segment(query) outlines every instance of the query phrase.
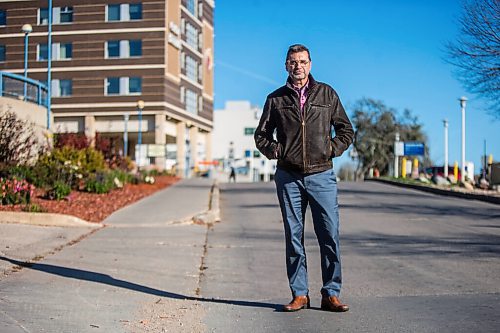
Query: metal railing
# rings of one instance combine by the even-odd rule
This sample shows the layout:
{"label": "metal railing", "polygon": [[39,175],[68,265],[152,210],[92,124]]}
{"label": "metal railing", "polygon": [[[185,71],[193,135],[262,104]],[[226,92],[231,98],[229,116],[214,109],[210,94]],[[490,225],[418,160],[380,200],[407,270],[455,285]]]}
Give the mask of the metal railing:
{"label": "metal railing", "polygon": [[47,107],[48,99],[48,90],[47,86],[39,81],[24,77],[24,76],[2,71],[0,71],[0,96],[10,97],[38,104],[39,105]]}

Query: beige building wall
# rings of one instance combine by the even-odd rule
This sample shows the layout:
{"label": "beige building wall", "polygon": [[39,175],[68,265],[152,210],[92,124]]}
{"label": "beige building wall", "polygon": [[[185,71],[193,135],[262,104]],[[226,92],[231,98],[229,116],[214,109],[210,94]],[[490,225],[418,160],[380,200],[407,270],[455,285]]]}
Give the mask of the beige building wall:
{"label": "beige building wall", "polygon": [[34,124],[34,131],[38,138],[39,142],[44,142],[46,139],[49,133],[47,130],[47,108],[33,103],[6,97],[0,97],[0,112],[2,113],[10,111],[15,113],[19,119],[29,122]]}

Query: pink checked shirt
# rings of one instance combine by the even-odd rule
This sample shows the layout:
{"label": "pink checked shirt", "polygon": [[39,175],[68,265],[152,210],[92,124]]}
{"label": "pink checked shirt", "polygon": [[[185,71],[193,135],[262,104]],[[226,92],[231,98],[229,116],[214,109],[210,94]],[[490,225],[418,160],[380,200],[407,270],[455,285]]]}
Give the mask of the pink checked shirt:
{"label": "pink checked shirt", "polygon": [[301,112],[303,112],[303,110],[305,103],[307,99],[308,90],[309,82],[307,82],[302,88],[294,87],[295,90],[299,96]]}

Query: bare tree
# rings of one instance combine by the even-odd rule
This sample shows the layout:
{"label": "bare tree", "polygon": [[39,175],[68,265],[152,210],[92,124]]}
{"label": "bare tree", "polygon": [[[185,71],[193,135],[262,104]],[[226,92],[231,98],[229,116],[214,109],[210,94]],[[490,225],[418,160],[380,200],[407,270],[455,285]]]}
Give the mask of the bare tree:
{"label": "bare tree", "polygon": [[41,147],[33,130],[34,124],[30,123],[27,121],[19,119],[14,112],[9,110],[5,111],[0,111],[0,164],[11,165],[25,164],[34,161],[40,151]]}
{"label": "bare tree", "polygon": [[[352,119],[355,129],[355,139],[353,145],[357,155],[356,179],[361,178],[368,173],[369,168],[377,168],[383,176],[388,174],[390,165],[394,158],[394,141],[396,132],[398,132],[402,141],[414,141],[426,143],[427,138],[417,117],[412,115],[411,110],[405,109],[401,117],[396,109],[387,106],[381,101],[368,98],[363,98],[355,102],[352,108],[353,115]],[[427,146],[423,160],[424,165],[430,165]]]}
{"label": "bare tree", "polygon": [[490,110],[493,115],[500,118],[500,0],[464,0],[463,4],[464,14],[459,20],[461,35],[455,42],[448,43],[447,48],[449,57],[447,60],[457,68],[456,73],[458,78],[469,92],[476,94],[481,97],[490,102]]}

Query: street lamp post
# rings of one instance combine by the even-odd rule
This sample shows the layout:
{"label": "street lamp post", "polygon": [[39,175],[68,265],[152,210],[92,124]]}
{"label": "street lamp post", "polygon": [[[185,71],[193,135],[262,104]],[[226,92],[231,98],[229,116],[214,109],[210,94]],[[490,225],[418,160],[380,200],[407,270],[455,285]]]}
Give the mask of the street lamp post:
{"label": "street lamp post", "polygon": [[459,99],[461,108],[462,126],[461,149],[461,181],[464,182],[465,180],[465,111],[467,99],[467,98],[463,96]]}
{"label": "street lamp post", "polygon": [[[33,30],[31,25],[29,24],[24,24],[21,29],[24,34],[25,34],[24,41],[24,75],[25,79],[27,78],[28,64],[28,36],[32,31]],[[27,98],[27,84],[25,80],[24,85],[24,89],[23,93],[24,99],[25,101]]]}
{"label": "street lamp post", "polygon": [[124,115],[124,131],[123,138],[124,144],[123,153],[123,157],[129,156],[128,155],[128,128],[129,114],[127,111]]}
{"label": "street lamp post", "polygon": [[52,34],[53,12],[53,5],[52,0],[48,0],[48,25],[47,56],[47,129],[50,130],[51,126],[51,119],[52,113],[51,115],[52,103],[51,99],[52,97]]}
{"label": "street lamp post", "polygon": [[143,100],[139,100],[136,105],[138,110],[138,146],[139,150],[138,159],[138,167],[142,166],[141,165],[142,151],[142,112],[145,105],[145,103]]}
{"label": "street lamp post", "polygon": [[448,131],[448,120],[446,119],[443,120],[444,128],[444,177],[447,178],[448,176]]}
{"label": "street lamp post", "polygon": [[400,140],[400,135],[398,130],[395,134],[394,151],[394,177],[397,178],[399,177],[399,156],[397,151],[398,149],[397,147]]}

